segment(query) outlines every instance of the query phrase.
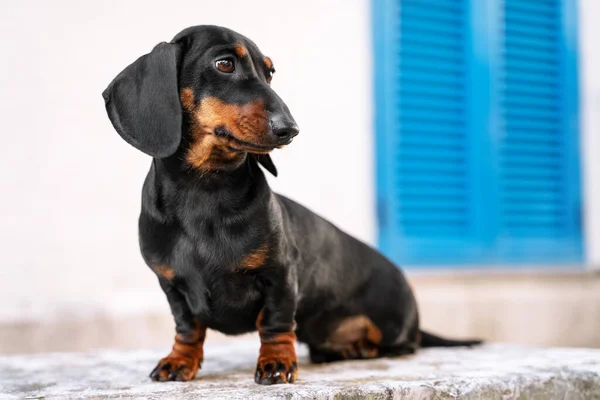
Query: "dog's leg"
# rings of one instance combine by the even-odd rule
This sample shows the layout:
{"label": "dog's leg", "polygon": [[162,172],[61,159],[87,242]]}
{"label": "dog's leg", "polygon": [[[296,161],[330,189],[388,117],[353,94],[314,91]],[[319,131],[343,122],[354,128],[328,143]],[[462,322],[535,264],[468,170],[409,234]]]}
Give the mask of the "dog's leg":
{"label": "dog's leg", "polygon": [[347,316],[342,316],[348,312],[343,309],[338,310],[332,310],[329,314],[313,322],[328,327],[329,331],[327,337],[321,342],[315,342],[309,343],[310,358],[313,363],[321,363],[352,359],[365,359],[376,358],[380,356],[382,341],[382,333],[369,317],[363,314]]}
{"label": "dog's leg", "polygon": [[188,381],[194,378],[203,360],[203,347],[206,331],[206,327],[192,315],[183,295],[165,279],[160,279],[161,286],[166,295],[176,324],[176,332],[175,341],[171,353],[166,357],[160,360],[158,364],[151,373],[150,376],[154,381]]}
{"label": "dog's leg", "polygon": [[265,283],[264,292],[265,302],[256,322],[260,337],[261,345],[255,376],[255,382],[262,384],[293,383],[296,379],[298,369],[295,348],[296,336],[294,332],[294,320],[296,301],[290,271],[281,267],[281,272],[270,276],[270,281]]}

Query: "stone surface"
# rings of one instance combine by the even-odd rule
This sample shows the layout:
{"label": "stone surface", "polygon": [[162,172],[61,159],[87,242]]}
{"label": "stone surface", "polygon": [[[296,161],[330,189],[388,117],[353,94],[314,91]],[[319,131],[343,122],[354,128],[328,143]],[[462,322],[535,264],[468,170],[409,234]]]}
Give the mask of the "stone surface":
{"label": "stone surface", "polygon": [[228,343],[206,344],[206,361],[195,380],[187,383],[152,383],[147,376],[158,360],[167,351],[125,351],[107,350],[84,353],[61,353],[0,357],[0,399],[42,398],[97,399],[111,398],[136,399],[297,399],[301,398],[320,399],[550,399],[600,399],[600,350],[589,349],[555,348],[547,349],[495,344],[472,349],[448,349],[440,348],[421,350],[416,356],[316,365],[308,364],[305,347],[299,346],[300,372],[298,384],[291,385],[261,386],[254,383],[253,375],[258,349],[257,340],[239,339]]}

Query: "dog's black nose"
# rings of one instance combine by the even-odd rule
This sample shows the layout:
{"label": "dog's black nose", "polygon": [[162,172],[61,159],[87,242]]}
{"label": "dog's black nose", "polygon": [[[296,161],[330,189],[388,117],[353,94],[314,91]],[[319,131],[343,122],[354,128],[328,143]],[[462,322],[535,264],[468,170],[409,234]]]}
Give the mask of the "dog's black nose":
{"label": "dog's black nose", "polygon": [[277,138],[278,142],[282,143],[287,141],[298,135],[299,129],[295,122],[292,118],[282,115],[277,115],[271,118],[271,129],[273,133]]}

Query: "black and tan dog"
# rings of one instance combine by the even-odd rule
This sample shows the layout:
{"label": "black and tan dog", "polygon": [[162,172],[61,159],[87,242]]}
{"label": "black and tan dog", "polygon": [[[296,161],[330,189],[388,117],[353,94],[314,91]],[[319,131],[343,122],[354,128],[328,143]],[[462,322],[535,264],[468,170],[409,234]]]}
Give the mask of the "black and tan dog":
{"label": "black and tan dog", "polygon": [[276,169],[267,153],[290,143],[299,130],[287,107],[270,86],[275,66],[249,39],[230,30],[212,25],[186,28],[169,43],[162,43],[122,71],[103,93],[108,114],[117,132],[129,143],[154,158],[144,185],[139,230],[141,251],[147,264],[157,275],[172,310],[177,330],[172,351],[151,373],[152,380],[192,380],[203,359],[203,345],[207,327],[228,334],[239,334],[259,329],[261,344],[255,376],[256,383],[266,384],[294,382],[298,369],[295,348],[296,339],[309,345],[311,361],[317,362],[411,354],[419,347],[472,345],[478,342],[445,340],[420,331],[416,301],[401,271],[378,252],[346,234],[302,206],[271,191],[258,164],[276,176]]}

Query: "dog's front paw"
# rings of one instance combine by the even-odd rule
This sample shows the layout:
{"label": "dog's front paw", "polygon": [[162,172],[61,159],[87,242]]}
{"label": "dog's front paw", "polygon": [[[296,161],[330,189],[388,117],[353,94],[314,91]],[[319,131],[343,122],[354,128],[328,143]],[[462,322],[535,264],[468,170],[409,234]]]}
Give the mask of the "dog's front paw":
{"label": "dog's front paw", "polygon": [[184,357],[168,356],[160,360],[158,364],[150,374],[150,378],[154,381],[188,381],[194,378],[201,364],[202,360],[189,357]]}
{"label": "dog's front paw", "polygon": [[266,385],[288,383],[292,383],[296,380],[298,368],[294,352],[293,358],[289,357],[282,353],[279,357],[275,355],[271,356],[260,356],[258,362],[255,375],[255,382],[261,384]]}

